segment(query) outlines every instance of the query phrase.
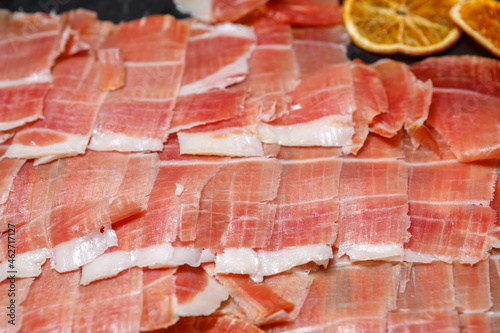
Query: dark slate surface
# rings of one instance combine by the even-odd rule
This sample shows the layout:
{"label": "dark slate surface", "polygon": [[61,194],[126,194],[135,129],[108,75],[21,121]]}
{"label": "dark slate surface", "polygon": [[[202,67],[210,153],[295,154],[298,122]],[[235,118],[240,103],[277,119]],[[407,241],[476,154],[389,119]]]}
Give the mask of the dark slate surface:
{"label": "dark slate surface", "polygon": [[[26,12],[34,12],[39,11],[60,13],[71,9],[80,8],[84,8],[98,12],[100,20],[110,20],[116,23],[136,19],[147,15],[158,14],[171,14],[177,17],[187,17],[176,10],[172,0],[106,0],[38,0],[0,0],[0,8],[4,8],[14,11],[22,10]],[[455,45],[445,51],[432,55],[435,56],[450,55],[473,54],[488,57],[493,57],[488,51],[483,48],[467,35],[463,35]],[[379,55],[367,52],[351,44],[348,49],[348,56],[352,59],[358,58],[368,63],[372,63],[382,58],[387,57],[408,63],[412,63],[421,60],[426,57],[416,57],[401,55]]]}

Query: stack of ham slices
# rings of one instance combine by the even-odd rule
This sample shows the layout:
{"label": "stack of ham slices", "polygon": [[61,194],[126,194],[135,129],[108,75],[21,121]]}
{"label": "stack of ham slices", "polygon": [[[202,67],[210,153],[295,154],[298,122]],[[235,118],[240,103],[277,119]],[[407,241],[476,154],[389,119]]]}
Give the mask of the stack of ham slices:
{"label": "stack of ham slices", "polygon": [[58,15],[0,12],[0,332],[9,332],[264,332],[500,332],[500,250],[500,166],[500,61],[470,56],[429,58],[410,66],[387,58],[370,65],[346,57],[349,40],[341,23],[340,7],[336,0],[176,1],[196,19],[179,20],[165,14],[117,24],[101,21],[93,11],[77,10]]}

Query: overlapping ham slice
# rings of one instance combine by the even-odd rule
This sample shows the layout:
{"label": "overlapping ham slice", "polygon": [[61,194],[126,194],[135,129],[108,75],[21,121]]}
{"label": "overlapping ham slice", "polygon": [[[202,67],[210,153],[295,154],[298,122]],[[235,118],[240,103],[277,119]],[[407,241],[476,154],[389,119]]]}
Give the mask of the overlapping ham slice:
{"label": "overlapping ham slice", "polygon": [[397,311],[393,312],[389,312],[387,319],[387,332],[406,332],[410,331],[423,332],[447,331],[454,332],[458,332],[459,324],[459,319],[455,308],[453,282],[453,272],[452,265],[444,263],[434,263],[430,264],[405,264],[401,266],[401,276],[396,304]]}
{"label": "overlapping ham slice", "polygon": [[36,14],[12,13],[6,10],[0,10],[0,122],[0,131],[12,129],[43,117],[43,100],[50,86],[51,78],[50,69],[64,42],[61,32],[61,23],[58,16],[40,13]]}
{"label": "overlapping ham slice", "polygon": [[494,332],[498,331],[499,326],[500,322],[500,257],[498,252],[494,252],[490,257],[489,262],[490,282],[492,306],[487,314],[492,331]]}
{"label": "overlapping ham slice", "polygon": [[411,224],[407,215],[408,209],[408,189],[407,185],[408,169],[404,161],[400,159],[403,153],[402,149],[392,149],[393,145],[397,145],[401,138],[387,139],[371,134],[356,158],[343,158],[342,168],[340,176],[340,206],[339,233],[336,244],[339,250],[338,257],[346,254],[353,260],[371,260],[378,259],[402,261],[404,253],[403,245],[408,239],[409,235],[407,230]]}
{"label": "overlapping ham slice", "polygon": [[384,331],[387,311],[392,307],[395,301],[398,279],[397,267],[387,264],[352,264],[343,262],[335,265],[331,263],[328,269],[310,273],[313,280],[309,293],[296,320],[288,323],[278,324],[269,328],[270,332],[304,331],[311,332],[347,331]]}
{"label": "overlapping ham slice", "polygon": [[[19,276],[37,276],[40,272],[40,266],[50,252],[53,267],[62,272],[73,270],[91,261],[109,247],[116,244],[116,236],[114,231],[110,229],[111,224],[140,212],[146,209],[149,195],[158,171],[158,154],[131,154],[87,152],[86,155],[57,161],[36,167],[34,174],[34,185],[30,208],[29,222],[17,229],[16,245],[18,272]],[[1,280],[5,278],[8,263],[4,261],[1,265]],[[1,239],[2,247],[6,248],[7,238],[4,234]]]}
{"label": "overlapping ham slice", "polygon": [[24,312],[24,308],[23,303],[27,296],[33,280],[32,278],[28,278],[24,279],[9,279],[0,283],[0,292],[3,296],[0,302],[0,314],[4,320],[0,322],[0,331],[8,333],[18,331],[18,328],[22,325]]}
{"label": "overlapping ham slice", "polygon": [[141,151],[160,151],[167,137],[167,133],[172,116],[172,112],[181,82],[189,28],[188,24],[177,20],[170,16],[163,16],[158,15],[144,18],[115,26],[100,48],[117,48],[121,50],[123,57],[125,69],[125,88],[109,92],[101,106],[97,117],[89,147],[94,150]]}
{"label": "overlapping ham slice", "polygon": [[406,64],[391,60],[385,59],[374,64],[373,66],[379,73],[387,94],[389,111],[388,112],[377,116],[370,125],[371,131],[387,137],[391,137],[397,133],[403,126],[411,137],[413,145],[417,148],[422,144],[437,151],[437,147],[431,134],[424,124],[428,116],[432,93],[432,82],[428,80],[424,82],[417,79]]}
{"label": "overlapping ham slice", "polygon": [[293,50],[291,28],[285,25],[279,24],[265,17],[255,15],[247,19],[249,25],[254,29],[257,40],[257,44],[254,49],[249,60],[249,71],[247,79],[242,85],[234,87],[235,92],[243,88],[246,92],[245,106],[243,112],[229,120],[179,133],[179,137],[182,152],[190,154],[209,154],[231,156],[260,156],[264,154],[261,142],[257,138],[256,127],[260,119],[269,120],[287,112],[290,101],[290,97],[286,93],[294,89],[297,83],[298,72]]}
{"label": "overlapping ham slice", "polygon": [[466,162],[500,157],[500,127],[498,123],[499,116],[500,94],[500,62],[496,60],[470,56],[448,56],[450,57],[430,58],[412,66],[412,70],[419,79],[431,79],[435,88],[433,94],[431,108],[429,115],[428,124],[436,129],[444,138],[459,161]]}
{"label": "overlapping ham slice", "polygon": [[263,6],[263,11],[267,15],[280,22],[293,25],[322,26],[336,25],[342,23],[341,10],[338,0],[270,0],[267,4]]}
{"label": "overlapping ham slice", "polygon": [[226,22],[236,21],[269,0],[173,0],[179,11],[189,14],[193,17],[209,23]]}
{"label": "overlapping ham slice", "polygon": [[489,260],[484,260],[472,265],[466,264],[462,264],[455,262],[453,264],[453,278],[455,294],[455,301],[457,309],[464,313],[483,313],[489,310],[493,304],[492,305],[490,290],[490,283]]}
{"label": "overlapping ham slice", "polygon": [[[116,232],[118,247],[114,247],[88,264],[83,267],[81,283],[85,285],[95,280],[113,276],[123,270],[133,266],[150,267],[175,266],[185,264],[199,266],[201,260],[202,248],[193,246],[196,235],[202,189],[217,172],[228,162],[224,158],[212,158],[202,159],[195,157],[184,157],[179,154],[179,147],[176,138],[172,137],[168,141],[160,155],[161,161],[156,179],[150,194],[147,209],[143,214],[131,217],[113,227]],[[176,243],[177,239],[182,240],[182,244]]]}
{"label": "overlapping ham slice", "polygon": [[408,179],[409,211],[411,225],[409,230],[411,237],[406,246],[405,260],[419,262],[430,262],[436,260],[451,262],[456,259],[464,263],[474,263],[486,258],[487,254],[491,247],[491,243],[488,234],[495,220],[495,213],[489,205],[493,195],[492,191],[496,177],[495,161],[487,161],[480,163],[461,163],[457,161],[449,154],[443,154],[441,158],[428,150],[426,154],[418,151],[425,149],[421,148],[414,153],[410,153],[407,158],[409,173]]}
{"label": "overlapping ham slice", "polygon": [[98,111],[105,96],[105,92],[99,89],[99,67],[93,56],[88,55],[82,55],[65,58],[57,62],[53,72],[54,80],[53,85],[46,97],[44,103],[44,118],[30,124],[17,133],[5,156],[20,158],[37,158],[34,164],[46,163],[58,158],[76,155],[84,153],[91,135],[94,124]]}
{"label": "overlapping ham slice", "polygon": [[7,205],[8,199],[15,187],[15,180],[17,175],[22,167],[25,163],[24,160],[5,158],[5,154],[7,149],[8,148],[4,146],[0,146],[0,157],[3,159],[0,159],[0,227],[0,231],[5,231],[7,222],[3,221],[4,216]]}
{"label": "overlapping ham slice", "polygon": [[352,144],[352,137],[354,132],[352,115],[356,108],[352,73],[349,64],[344,63],[330,66],[317,73],[302,77],[300,83],[290,95],[292,102],[287,113],[270,122],[259,124],[258,130],[261,141],[267,143],[278,143],[285,146],[323,146],[330,147],[334,146],[341,147]]}

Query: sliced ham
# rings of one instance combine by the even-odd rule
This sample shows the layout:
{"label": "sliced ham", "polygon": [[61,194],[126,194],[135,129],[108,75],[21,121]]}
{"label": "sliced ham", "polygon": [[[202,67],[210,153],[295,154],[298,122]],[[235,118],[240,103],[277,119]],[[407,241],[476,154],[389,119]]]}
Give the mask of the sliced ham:
{"label": "sliced ham", "polygon": [[58,273],[45,264],[42,269],[42,274],[32,283],[28,293],[27,299],[23,302],[23,309],[22,324],[18,332],[49,332],[57,330],[68,331],[72,331],[74,312],[77,307],[76,301],[79,295],[78,288],[79,272],[71,272],[63,274]]}
{"label": "sliced ham", "polygon": [[120,50],[115,48],[111,48],[109,49],[103,49],[98,51],[99,69],[99,88],[105,91],[115,90],[123,87],[125,78],[124,67],[122,56]]}
{"label": "sliced ham", "polygon": [[0,314],[4,320],[0,322],[0,331],[8,333],[18,331],[18,328],[22,325],[24,310],[24,302],[26,299],[31,286],[33,282],[33,278],[21,279],[8,279],[0,283],[0,294],[4,296],[0,302]]}
{"label": "sliced ham", "polygon": [[143,302],[143,273],[141,268],[133,268],[113,278],[96,282],[88,286],[83,287],[78,285],[78,280],[76,283],[78,295],[76,299],[71,302],[74,307],[74,318],[70,331],[75,332],[108,332],[114,330],[120,332],[136,332],[140,331]]}
{"label": "sliced ham", "polygon": [[338,0],[270,0],[267,4],[263,6],[263,11],[267,15],[280,22],[293,25],[322,26],[336,25],[342,23],[341,10]]}
{"label": "sliced ham", "polygon": [[11,13],[6,10],[0,10],[1,21],[0,50],[0,132],[18,127],[28,122],[43,118],[43,100],[50,86],[51,78],[50,69],[59,53],[63,38],[61,34],[61,23],[58,16],[39,13],[35,14]]}
{"label": "sliced ham", "polygon": [[489,260],[484,260],[473,265],[453,263],[453,276],[456,307],[461,311],[465,313],[484,312],[488,311],[492,305],[490,290],[490,283]]}
{"label": "sliced ham", "polygon": [[334,146],[341,147],[352,144],[352,137],[354,133],[352,115],[356,107],[351,69],[348,64],[337,64],[329,67],[317,73],[303,77],[294,91],[290,94],[292,101],[288,113],[268,123],[260,123],[258,130],[261,141],[267,143],[278,143],[285,146],[323,146],[330,147]]}
{"label": "sliced ham", "polygon": [[296,320],[289,323],[279,324],[270,328],[270,332],[305,331],[318,332],[350,330],[355,331],[383,331],[385,326],[385,318],[388,310],[395,301],[397,285],[397,269],[389,264],[369,264],[365,265],[341,264],[339,265],[332,265],[326,270],[320,270],[311,274],[313,281],[309,293],[301,310]]}
{"label": "sliced ham", "polygon": [[[5,156],[21,158],[37,158],[35,164],[46,163],[58,158],[81,154],[85,152],[98,111],[105,96],[104,92],[99,89],[99,71],[97,63],[91,55],[82,55],[63,59],[57,62],[53,72],[54,80],[53,85],[44,102],[44,118],[29,125],[17,133]],[[68,119],[73,119],[69,123]]]}
{"label": "sliced ham", "polygon": [[232,314],[226,315],[217,315],[215,314],[210,316],[190,317],[183,318],[175,325],[166,330],[167,333],[183,333],[187,332],[200,333],[213,333],[230,332],[253,333],[263,333],[264,331],[258,327]]}
{"label": "sliced ham", "polygon": [[457,312],[449,310],[451,311],[443,311],[411,312],[410,313],[400,312],[389,313],[387,320],[387,332],[393,333],[416,332],[460,332],[459,325],[459,318]]}
{"label": "sliced ham", "polygon": [[109,92],[101,106],[97,117],[89,147],[94,150],[141,151],[160,151],[167,137],[167,133],[172,116],[172,112],[181,82],[189,28],[188,24],[177,20],[170,16],[164,16],[156,15],[117,25],[112,30],[102,45],[102,49],[113,48],[119,48],[123,55],[125,70],[125,84],[124,88]]}
{"label": "sliced ham", "polygon": [[191,0],[173,0],[179,11],[189,14],[193,17],[209,23],[224,22],[229,22],[236,21],[268,1],[269,0]]}
{"label": "sliced ham", "polygon": [[142,312],[140,324],[141,330],[148,331],[156,329],[165,328],[170,326],[177,322],[178,318],[176,311],[177,299],[175,295],[176,291],[175,280],[175,269],[157,269],[153,270],[147,269],[143,269],[143,290],[142,288],[143,299]]}
{"label": "sliced ham", "polygon": [[500,221],[499,223],[500,215],[500,166],[497,161],[496,181],[496,185],[494,191],[493,199],[491,203],[492,209],[496,211],[497,220],[493,228],[490,233],[494,247],[500,247]]}

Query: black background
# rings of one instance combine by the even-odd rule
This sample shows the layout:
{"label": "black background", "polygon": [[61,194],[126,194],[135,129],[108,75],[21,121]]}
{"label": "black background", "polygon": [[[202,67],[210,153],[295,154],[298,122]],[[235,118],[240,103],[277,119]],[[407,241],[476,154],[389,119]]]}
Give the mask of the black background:
{"label": "black background", "polygon": [[[48,12],[52,11],[58,13],[77,8],[84,8],[98,12],[100,20],[109,20],[117,23],[123,21],[127,21],[154,14],[170,14],[180,18],[186,16],[176,10],[172,0],[106,0],[108,1],[91,0],[0,0],[0,8],[4,8],[14,11],[36,12],[39,11]],[[493,57],[488,51],[483,48],[472,39],[464,34],[457,43],[450,48],[442,52],[432,55],[434,56],[458,54],[473,54],[488,57]],[[387,57],[408,63],[412,63],[425,57],[415,57],[403,55],[378,55],[364,51],[351,44],[348,48],[348,55],[350,59],[358,58],[368,63],[372,63],[382,58]]]}

